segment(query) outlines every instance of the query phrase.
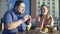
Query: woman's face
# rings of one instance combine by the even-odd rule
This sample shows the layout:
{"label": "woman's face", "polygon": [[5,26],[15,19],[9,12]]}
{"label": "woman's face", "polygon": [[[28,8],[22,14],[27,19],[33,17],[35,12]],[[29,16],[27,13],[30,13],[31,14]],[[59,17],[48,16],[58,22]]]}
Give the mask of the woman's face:
{"label": "woman's face", "polygon": [[42,6],[41,9],[41,14],[46,15],[48,13],[48,9],[47,6]]}

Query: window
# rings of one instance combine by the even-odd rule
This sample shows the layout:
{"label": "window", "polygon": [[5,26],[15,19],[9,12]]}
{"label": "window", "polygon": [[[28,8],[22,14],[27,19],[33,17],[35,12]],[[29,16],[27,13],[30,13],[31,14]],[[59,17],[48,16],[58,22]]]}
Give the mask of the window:
{"label": "window", "polygon": [[39,4],[40,4],[40,2],[36,2]]}
{"label": "window", "polygon": [[40,6],[37,7],[40,8]]}
{"label": "window", "polygon": [[46,0],[42,0],[44,1]]}
{"label": "window", "polygon": [[47,7],[50,8],[50,6]]}
{"label": "window", "polygon": [[49,1],[51,0],[46,0]]}
{"label": "window", "polygon": [[52,16],[55,17],[55,10],[52,10]]}
{"label": "window", "polygon": [[53,9],[55,9],[55,6],[52,6]]}
{"label": "window", "polygon": [[54,1],[56,0],[51,0]]}
{"label": "window", "polygon": [[50,10],[48,10],[48,14],[50,14]]}
{"label": "window", "polygon": [[55,17],[55,14],[52,13],[52,16]]}
{"label": "window", "polygon": [[47,2],[48,5],[50,5],[50,2]]}
{"label": "window", "polygon": [[40,9],[38,9],[39,14],[40,13]]}
{"label": "window", "polygon": [[52,10],[53,13],[55,13],[55,10]]}
{"label": "window", "polygon": [[47,11],[50,12],[50,10]]}
{"label": "window", "polygon": [[52,5],[55,5],[55,2],[52,2]]}
{"label": "window", "polygon": [[50,5],[48,5],[48,9],[50,10]]}
{"label": "window", "polygon": [[42,2],[42,4],[45,4],[45,2]]}

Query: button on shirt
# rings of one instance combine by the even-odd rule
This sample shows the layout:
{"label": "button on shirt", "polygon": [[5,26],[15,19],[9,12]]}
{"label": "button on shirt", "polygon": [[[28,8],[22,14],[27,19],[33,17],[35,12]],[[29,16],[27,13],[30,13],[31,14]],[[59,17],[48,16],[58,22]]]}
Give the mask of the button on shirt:
{"label": "button on shirt", "polygon": [[[14,9],[12,10],[7,11],[3,17],[4,23],[4,25],[7,25],[9,23],[14,22],[12,21],[17,21],[21,19],[26,15],[24,14],[20,14],[16,11]],[[21,24],[16,28],[11,30],[9,30],[4,26],[4,29],[2,34],[16,34],[16,32],[21,31],[25,31],[26,29],[26,22]]]}

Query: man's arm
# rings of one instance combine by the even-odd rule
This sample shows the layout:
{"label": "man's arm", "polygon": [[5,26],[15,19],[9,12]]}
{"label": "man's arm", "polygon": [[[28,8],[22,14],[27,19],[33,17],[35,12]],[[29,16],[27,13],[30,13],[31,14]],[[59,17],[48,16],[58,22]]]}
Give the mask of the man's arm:
{"label": "man's arm", "polygon": [[8,30],[9,30],[13,29],[17,27],[25,21],[26,20],[20,19],[22,20],[15,21],[7,24],[6,26]]}
{"label": "man's arm", "polygon": [[10,14],[6,14],[5,18],[4,19],[4,23],[5,27],[9,30],[13,29],[17,27],[21,24],[25,22],[27,19],[28,21],[28,16],[27,15],[23,17],[25,18],[20,20],[14,21],[12,21],[12,18]]}
{"label": "man's arm", "polygon": [[32,16],[28,15],[29,19],[28,22],[30,23],[26,26],[31,27],[32,26],[31,21],[31,17]]}

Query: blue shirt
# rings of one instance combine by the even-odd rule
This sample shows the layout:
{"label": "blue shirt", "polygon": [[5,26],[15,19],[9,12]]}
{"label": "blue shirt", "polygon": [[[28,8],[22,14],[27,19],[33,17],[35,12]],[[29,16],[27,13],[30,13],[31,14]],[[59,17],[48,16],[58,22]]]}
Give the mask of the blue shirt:
{"label": "blue shirt", "polygon": [[[21,14],[16,11],[14,9],[12,10],[7,11],[3,17],[4,23],[4,25],[7,25],[9,23],[14,22],[12,21],[17,21],[21,19],[25,16],[25,14]],[[27,26],[26,22],[21,24],[16,28],[11,30],[9,30],[4,26],[4,29],[3,34],[16,34],[16,32],[21,31],[25,31],[26,29],[26,24]]]}

